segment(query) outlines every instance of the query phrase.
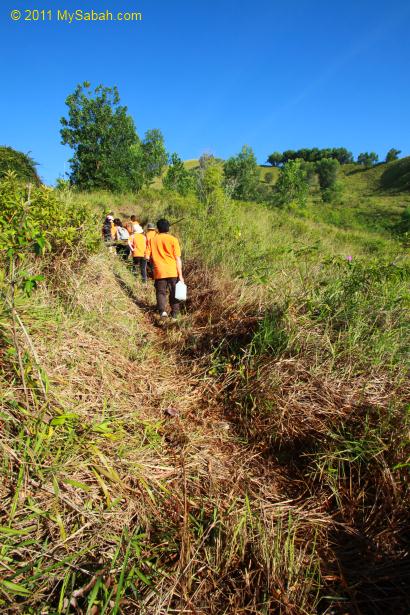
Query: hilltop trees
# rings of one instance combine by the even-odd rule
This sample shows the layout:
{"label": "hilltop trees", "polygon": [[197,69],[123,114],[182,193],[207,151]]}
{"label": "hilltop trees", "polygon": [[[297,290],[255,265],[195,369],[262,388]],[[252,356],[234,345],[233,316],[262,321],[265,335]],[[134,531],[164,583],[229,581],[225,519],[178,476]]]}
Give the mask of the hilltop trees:
{"label": "hilltop trees", "polygon": [[127,113],[127,107],[121,106],[117,87],[110,88],[100,85],[92,91],[89,83],[85,82],[75,89],[74,93],[67,97],[68,118],[61,118],[62,127],[60,131],[63,144],[69,145],[75,152],[70,160],[71,170],[70,179],[71,183],[83,189],[105,189],[115,191],[138,190],[162,172],[167,159],[162,136],[159,130],[152,130],[147,132],[142,143],[137,134],[133,120]]}
{"label": "hilltop trees", "polygon": [[283,154],[279,152],[272,152],[274,153],[270,154],[267,160],[268,164],[273,165],[271,166],[277,167],[281,165],[283,161]]}
{"label": "hilltop trees", "polygon": [[376,163],[377,163],[379,159],[378,155],[374,152],[365,152],[359,154],[357,159],[357,163],[364,166],[368,168],[372,166]]}
{"label": "hilltop trees", "polygon": [[398,159],[401,152],[401,150],[398,150],[394,148],[391,148],[387,153],[385,161],[386,163],[394,161]]}
{"label": "hilltop trees", "polygon": [[282,153],[278,152],[275,152],[268,157],[267,162],[273,166],[279,166],[293,160],[303,160],[307,162],[317,162],[324,158],[337,160],[341,164],[353,163],[353,154],[345,148],[341,147],[339,148],[327,148],[323,149],[315,148],[305,148],[297,150],[287,150]]}
{"label": "hilltop trees", "polygon": [[41,183],[36,170],[37,163],[28,155],[13,149],[13,148],[5,146],[0,146],[0,178],[5,176],[8,171],[14,171],[18,179],[38,185]]}

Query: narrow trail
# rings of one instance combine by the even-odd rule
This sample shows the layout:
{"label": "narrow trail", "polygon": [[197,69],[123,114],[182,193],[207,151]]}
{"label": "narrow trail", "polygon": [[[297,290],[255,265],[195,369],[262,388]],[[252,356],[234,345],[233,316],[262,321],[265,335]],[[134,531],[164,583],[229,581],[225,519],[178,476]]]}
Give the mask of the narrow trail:
{"label": "narrow trail", "polygon": [[[122,264],[103,253],[91,258],[79,277],[72,275],[66,289],[67,305],[62,309],[56,304],[32,326],[33,338],[52,387],[53,403],[78,418],[55,429],[53,444],[61,447],[60,464],[53,462],[53,475],[38,486],[36,506],[52,515],[59,509],[65,532],[54,522],[40,527],[43,543],[52,545],[51,557],[70,558],[85,588],[97,572],[109,583],[114,570],[118,575],[117,546],[131,534],[143,537],[138,561],[145,576],[153,574],[154,587],[142,581],[137,599],[130,594],[122,599],[122,613],[154,615],[185,613],[200,615],[263,613],[267,595],[260,588],[277,586],[283,571],[291,565],[296,579],[307,557],[305,547],[298,552],[289,536],[300,531],[289,516],[297,514],[315,528],[327,523],[306,501],[291,499],[282,488],[284,478],[276,464],[244,440],[235,423],[235,408],[221,402],[220,381],[211,375],[207,363],[190,357],[183,345],[184,336],[191,335],[189,317],[176,326],[158,326],[153,309],[154,297],[153,286],[143,287]],[[296,599],[302,604],[301,590],[295,581],[291,587],[278,590],[277,604]],[[53,306],[53,295],[44,297],[44,304]],[[59,493],[50,499],[54,484],[59,484]],[[312,588],[306,584],[306,596]]]}
{"label": "narrow trail", "polygon": [[176,451],[180,454],[182,446],[188,459],[191,447],[195,454],[201,453],[203,465],[208,467],[208,481],[213,482],[222,482],[237,490],[237,486],[241,482],[244,488],[247,482],[242,470],[246,469],[246,474],[249,482],[246,486],[260,495],[262,478],[264,495],[269,499],[278,495],[274,477],[269,475],[270,482],[267,484],[269,469],[263,459],[263,473],[253,454],[251,459],[252,467],[240,468],[246,458],[246,445],[236,432],[236,426],[227,415],[225,408],[215,401],[218,393],[214,379],[208,375],[208,370],[180,351],[183,333],[178,325],[163,324],[156,318],[154,294],[151,288],[146,289],[137,282],[133,290],[120,275],[116,274],[115,278],[121,290],[138,310],[140,324],[147,335],[147,339],[165,359],[167,366],[166,372],[154,371],[150,378],[154,402],[151,412],[155,418],[165,420],[170,455],[175,459]]}

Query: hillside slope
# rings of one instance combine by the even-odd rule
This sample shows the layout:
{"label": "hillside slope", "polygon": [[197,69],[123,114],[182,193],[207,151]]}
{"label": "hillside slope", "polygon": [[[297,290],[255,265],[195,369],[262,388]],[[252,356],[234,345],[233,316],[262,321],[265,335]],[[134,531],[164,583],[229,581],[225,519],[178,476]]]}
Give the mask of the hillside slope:
{"label": "hillside slope", "polygon": [[[14,268],[1,280],[0,333],[4,345],[0,357],[3,485],[0,529],[3,537],[0,598],[3,611],[29,613],[189,613],[198,615],[263,614],[306,615],[358,613],[408,615],[407,470],[406,409],[409,403],[409,263],[401,242],[384,232],[343,228],[254,203],[216,202],[211,209],[193,198],[152,191],[133,195],[55,193],[40,188],[31,192],[31,214],[41,215],[48,202],[47,230],[66,228],[66,233],[51,233],[50,252],[34,257],[28,243],[24,276],[46,276],[29,298],[23,291],[15,297]],[[160,326],[154,312],[153,288],[143,287],[122,262],[95,241],[96,212],[109,208],[124,217],[136,212],[142,221],[164,215],[179,222],[172,229],[181,238],[189,300],[178,326]],[[9,180],[2,188],[16,207],[25,208],[24,189]],[[14,297],[13,309],[3,298]]]}

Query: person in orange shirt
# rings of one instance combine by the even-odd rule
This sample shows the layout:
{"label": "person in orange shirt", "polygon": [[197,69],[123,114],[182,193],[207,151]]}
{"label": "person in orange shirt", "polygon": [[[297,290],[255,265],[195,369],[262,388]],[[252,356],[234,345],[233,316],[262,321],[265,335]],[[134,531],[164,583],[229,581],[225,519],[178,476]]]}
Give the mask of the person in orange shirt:
{"label": "person in orange shirt", "polygon": [[166,309],[167,294],[169,294],[169,301],[171,309],[171,317],[176,318],[179,312],[179,302],[175,297],[175,289],[178,279],[182,282],[184,282],[182,270],[181,251],[180,245],[178,239],[169,233],[169,222],[165,219],[160,219],[157,223],[158,233],[151,238],[148,252],[153,264],[157,306],[160,316],[164,318],[168,316]]}
{"label": "person in orange shirt", "polygon": [[147,242],[146,238],[141,227],[140,226],[140,230],[136,231],[130,238],[129,243],[133,259],[133,270],[136,274],[138,266],[139,268],[143,282],[146,283],[147,281],[147,262],[145,256],[146,256]]}
{"label": "person in orange shirt", "polygon": [[148,221],[146,228],[145,234],[147,241],[146,257],[147,265],[147,272],[150,278],[153,278],[153,266],[149,256],[150,252],[150,245],[151,239],[157,234],[156,225]]}

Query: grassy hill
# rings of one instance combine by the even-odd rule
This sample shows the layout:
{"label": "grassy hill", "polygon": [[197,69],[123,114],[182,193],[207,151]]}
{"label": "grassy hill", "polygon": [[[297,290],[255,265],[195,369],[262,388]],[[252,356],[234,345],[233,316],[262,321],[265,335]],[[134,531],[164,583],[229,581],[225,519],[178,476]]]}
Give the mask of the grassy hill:
{"label": "grassy hill", "polygon": [[[370,228],[390,231],[399,225],[404,211],[410,207],[410,156],[390,163],[382,163],[370,168],[362,168],[355,164],[341,165],[339,173],[339,180],[341,191],[338,200],[330,205],[323,203],[318,188],[314,189],[310,197],[307,209],[303,211],[295,211],[295,215],[306,216],[318,222],[329,223],[344,228]],[[258,168],[261,182],[273,187],[279,176],[280,169],[261,164]],[[198,164],[198,160],[190,160],[185,162],[185,166],[189,169],[195,168]],[[266,173],[272,176],[271,182],[266,183]],[[159,182],[156,187],[161,187]]]}
{"label": "grassy hill", "polygon": [[[0,226],[0,238],[18,247],[12,259],[1,256],[4,274],[0,279],[1,489],[2,578],[0,582],[0,603],[4,613],[158,613],[319,615],[332,613],[407,614],[409,575],[407,537],[408,510],[406,412],[409,402],[409,258],[402,241],[388,230],[394,208],[409,195],[377,193],[378,168],[344,176],[346,204],[331,208],[313,200],[303,212],[281,210],[260,204],[223,201],[210,210],[194,198],[149,190],[136,195],[58,193],[41,188],[32,190],[28,237],[19,226],[26,200],[25,188],[9,180],[0,182],[0,199],[8,206],[7,232]],[[171,228],[181,239],[189,300],[178,326],[162,327],[155,316],[153,288],[142,286],[129,269],[97,241],[103,212],[111,209],[123,218],[135,212],[142,221],[163,216],[182,221]],[[44,249],[31,250],[39,227],[45,234]],[[377,209],[384,219],[370,223],[360,213]]]}

